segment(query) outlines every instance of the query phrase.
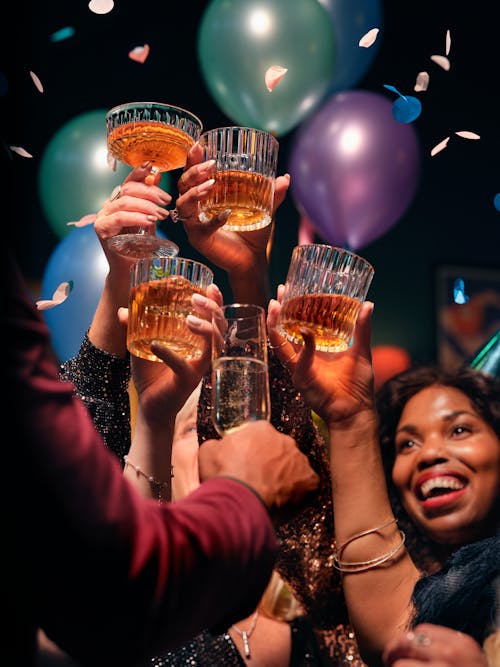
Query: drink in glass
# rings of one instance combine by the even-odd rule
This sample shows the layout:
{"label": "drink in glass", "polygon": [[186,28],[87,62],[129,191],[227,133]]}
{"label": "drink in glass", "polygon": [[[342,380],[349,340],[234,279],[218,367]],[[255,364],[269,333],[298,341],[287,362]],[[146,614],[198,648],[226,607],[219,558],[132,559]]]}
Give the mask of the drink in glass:
{"label": "drink in glass", "polygon": [[[146,179],[146,183],[153,183],[158,172],[170,171],[185,166],[188,152],[201,135],[202,123],[194,114],[182,108],[155,102],[134,102],[116,106],[106,113],[108,159],[118,160],[134,168],[147,162],[151,162],[151,170]],[[141,227],[136,227],[113,237],[107,242],[115,251],[129,257],[139,258],[153,256],[171,256],[178,254],[178,247],[172,242],[157,236],[154,231],[150,231]]]}
{"label": "drink in glass", "polygon": [[131,287],[129,299],[129,313],[127,333],[127,348],[133,354],[142,358],[154,361],[162,361],[151,351],[150,346],[153,341],[158,341],[166,344],[178,354],[187,359],[199,358],[203,350],[203,341],[200,336],[192,333],[186,325],[186,316],[196,313],[190,299],[195,292],[205,295],[208,285],[213,282],[213,273],[207,266],[193,260],[177,257],[144,259],[140,260],[131,268]]}
{"label": "drink in glass", "polygon": [[317,351],[336,352],[344,350],[349,346],[361,305],[365,299],[375,271],[370,263],[358,255],[344,249],[322,244],[304,244],[294,248],[285,284],[278,328],[281,333],[294,343],[304,343],[299,330],[305,326],[314,332]]}
{"label": "drink in glass", "polygon": [[212,176],[215,180],[214,186],[200,203],[200,221],[206,222],[226,209],[231,209],[231,213],[223,228],[235,231],[252,231],[269,225],[272,220],[274,194],[279,144],[275,137],[262,130],[235,126],[212,129],[202,134],[199,141],[204,150],[204,160],[215,159],[215,166]]}
{"label": "drink in glass", "polygon": [[223,314],[214,314],[214,329],[212,353],[212,416],[217,432],[222,435],[253,421],[270,419],[270,400],[265,319],[265,312],[262,307],[250,304],[230,304],[223,307]]}

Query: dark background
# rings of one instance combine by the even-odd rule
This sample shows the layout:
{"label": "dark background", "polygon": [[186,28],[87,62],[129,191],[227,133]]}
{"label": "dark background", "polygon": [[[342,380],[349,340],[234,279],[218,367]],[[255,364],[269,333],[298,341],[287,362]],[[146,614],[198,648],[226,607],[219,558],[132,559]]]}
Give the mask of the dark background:
{"label": "dark background", "polygon": [[[409,94],[418,72],[425,68],[431,75],[430,90],[420,95],[424,111],[414,123],[421,146],[421,174],[418,190],[409,208],[393,228],[377,240],[358,251],[375,265],[376,274],[368,297],[375,301],[374,344],[402,346],[417,363],[436,359],[436,271],[442,265],[498,269],[500,265],[500,213],[494,208],[493,198],[500,190],[500,100],[496,2],[462,3],[434,0],[410,3],[399,0],[382,1],[383,16],[377,56],[355,88],[394,96],[382,87],[387,82]],[[205,128],[232,123],[216,105],[201,76],[196,48],[198,25],[208,2],[150,0],[146,3],[116,0],[113,12],[100,17],[89,11],[87,0],[54,0],[46,3],[19,3],[10,22],[4,20],[1,69],[9,81],[8,93],[2,97],[2,143],[23,146],[35,157],[27,160],[3,150],[4,229],[14,244],[22,269],[30,280],[40,280],[50,255],[59,241],[44,218],[37,191],[38,160],[57,129],[79,114],[132,100],[157,99],[188,108],[202,118]],[[271,265],[272,287],[284,280],[292,248],[297,242],[299,215],[290,196],[278,212]],[[460,128],[481,134],[480,141],[457,141],[432,159],[429,151],[439,141]],[[451,30],[451,69],[447,73],[429,61],[430,54],[444,54],[445,30]],[[288,156],[295,129],[280,138],[280,174],[288,170]],[[126,57],[132,47],[148,43],[152,53],[142,66]],[[167,234],[181,246],[181,254],[196,257],[179,226]],[[68,24],[77,31],[71,39],[52,44],[50,35]],[[41,78],[46,92],[41,96],[28,75],[31,69]],[[216,272],[216,280],[226,293],[227,287],[224,276]]]}

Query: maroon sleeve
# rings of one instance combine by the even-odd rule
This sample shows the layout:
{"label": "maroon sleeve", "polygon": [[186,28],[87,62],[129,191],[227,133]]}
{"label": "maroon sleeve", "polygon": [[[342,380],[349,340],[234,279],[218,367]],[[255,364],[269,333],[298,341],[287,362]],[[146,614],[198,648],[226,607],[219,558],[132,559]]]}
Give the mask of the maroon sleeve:
{"label": "maroon sleeve", "polygon": [[8,261],[3,264],[7,289],[5,302],[7,344],[4,367],[7,391],[6,406],[12,437],[3,448],[2,467],[13,483],[2,487],[2,514],[9,510],[4,529],[8,533],[10,578],[5,605],[12,596],[16,627],[11,639],[26,636],[26,625],[42,626],[49,637],[84,665],[134,664],[139,657],[178,645],[208,626],[226,627],[253,611],[270,577],[276,554],[276,539],[267,511],[258,497],[244,485],[232,479],[213,479],[183,500],[167,506],[142,499],[122,476],[121,466],[104,446],[83,404],[74,395],[74,385],[59,381],[58,370],[51,353],[47,328],[28,299],[16,265]]}

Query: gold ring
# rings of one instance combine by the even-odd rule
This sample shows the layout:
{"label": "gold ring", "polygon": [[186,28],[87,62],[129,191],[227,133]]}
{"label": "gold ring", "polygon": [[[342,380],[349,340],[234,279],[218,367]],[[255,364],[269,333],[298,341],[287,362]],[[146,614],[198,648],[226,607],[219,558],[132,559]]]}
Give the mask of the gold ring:
{"label": "gold ring", "polygon": [[116,186],[115,187],[112,191],[109,198],[109,201],[114,201],[120,197],[121,195],[122,186],[120,184]]}
{"label": "gold ring", "polygon": [[286,337],[281,343],[275,346],[272,345],[270,341],[269,342],[269,349],[271,350],[275,350],[279,349],[283,347],[288,343],[288,339]]}
{"label": "gold ring", "polygon": [[282,362],[284,366],[288,369],[288,364],[298,355],[298,351],[295,351],[293,355],[287,360],[283,362]]}

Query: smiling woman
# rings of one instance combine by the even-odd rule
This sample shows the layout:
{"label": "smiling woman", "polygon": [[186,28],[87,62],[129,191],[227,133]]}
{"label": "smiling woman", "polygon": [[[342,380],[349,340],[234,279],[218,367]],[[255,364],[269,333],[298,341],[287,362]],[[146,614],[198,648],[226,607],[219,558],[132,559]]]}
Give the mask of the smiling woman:
{"label": "smiling woman", "polygon": [[[467,368],[445,373],[431,366],[409,369],[390,380],[379,391],[377,399],[384,463],[391,500],[400,527],[406,533],[406,545],[413,560],[425,574],[438,573],[420,579],[414,591],[415,620],[446,624],[458,630],[464,630],[482,642],[490,630],[497,604],[493,583],[500,573],[498,532],[500,485],[500,384],[495,377]],[[460,574],[461,586],[450,588],[451,578]],[[450,595],[458,596],[462,603],[450,605]],[[467,605],[462,602],[467,595],[470,599]]]}

